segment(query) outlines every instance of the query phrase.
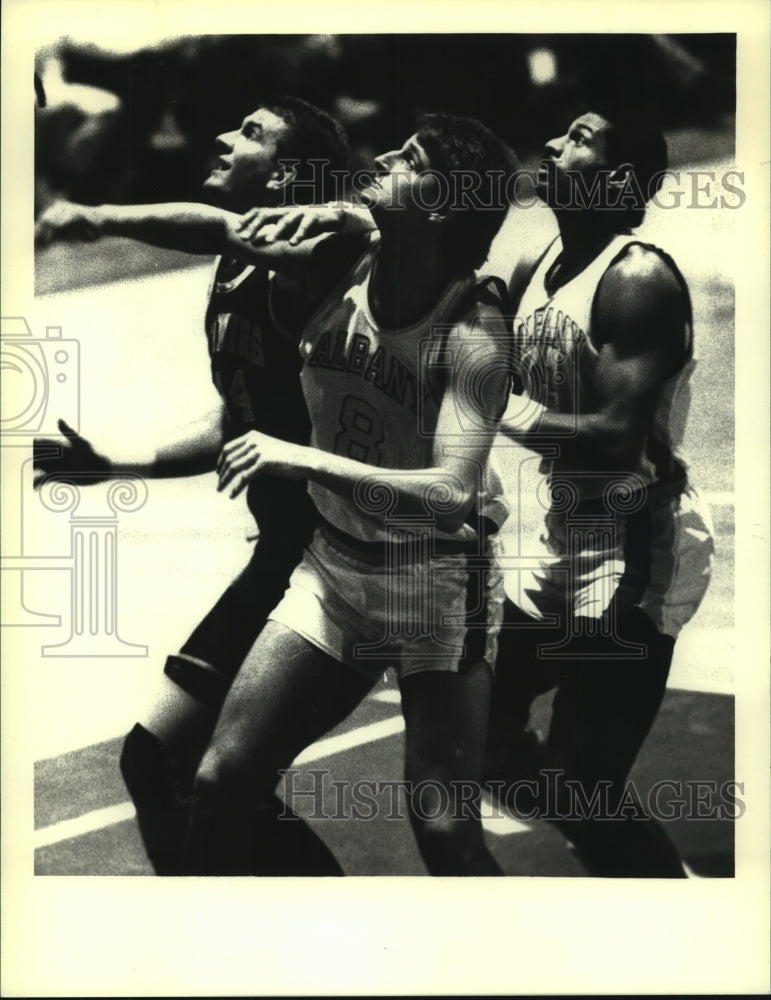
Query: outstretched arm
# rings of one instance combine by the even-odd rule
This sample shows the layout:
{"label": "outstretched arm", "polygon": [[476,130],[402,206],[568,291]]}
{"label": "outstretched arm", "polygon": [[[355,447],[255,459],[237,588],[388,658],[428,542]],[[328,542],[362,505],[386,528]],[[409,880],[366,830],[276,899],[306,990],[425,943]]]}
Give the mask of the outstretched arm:
{"label": "outstretched arm", "polygon": [[398,513],[424,513],[427,486],[440,491],[446,513],[437,515],[437,526],[443,531],[454,532],[464,523],[475,503],[480,483],[480,473],[486,464],[508,393],[510,360],[508,335],[499,312],[490,309],[483,325],[457,324],[450,333],[446,346],[452,362],[447,388],[443,395],[433,446],[433,463],[430,468],[410,471],[375,466],[314,448],[292,445],[253,431],[225,445],[218,463],[219,489],[229,488],[231,497],[237,496],[256,475],[271,474],[293,479],[309,478],[353,503],[358,490],[370,479],[387,484],[395,491]]}
{"label": "outstretched arm", "polygon": [[326,233],[335,233],[349,235],[361,235],[374,229],[375,224],[370,212],[366,207],[344,202],[321,205],[313,205],[298,207],[270,208],[255,208],[244,214],[239,221],[237,229],[239,237],[255,246],[282,241],[286,241],[293,246]]}
{"label": "outstretched arm", "polygon": [[[598,355],[592,387],[594,399],[592,409],[569,414],[533,404],[523,406],[520,398],[513,396],[500,428],[505,435],[536,451],[551,454],[556,443],[564,457],[579,462],[600,462],[610,469],[625,469],[633,462],[645,437],[663,384],[680,369],[686,357],[688,306],[683,288],[657,253],[634,245],[619,263],[609,269],[599,287],[595,304],[593,338]],[[532,389],[537,404],[537,386]]]}
{"label": "outstretched arm", "polygon": [[132,442],[125,454],[107,455],[96,451],[88,440],[69,427],[63,420],[58,421],[62,438],[37,438],[34,442],[33,453],[35,474],[34,487],[39,487],[44,480],[99,482],[123,473],[140,475],[146,478],[169,478],[195,475],[214,470],[224,438],[223,432],[225,412],[223,407],[214,409],[202,417],[168,433],[163,441],[144,450]]}
{"label": "outstretched arm", "polygon": [[123,206],[114,205],[84,206],[60,200],[45,211],[36,223],[35,240],[37,246],[44,246],[57,240],[76,241],[92,241],[103,235],[123,236],[160,247],[194,254],[209,255],[223,254],[250,263],[256,263],[290,274],[302,274],[313,249],[313,242],[306,242],[294,247],[283,241],[256,246],[238,235],[240,216],[212,206],[194,202]]}

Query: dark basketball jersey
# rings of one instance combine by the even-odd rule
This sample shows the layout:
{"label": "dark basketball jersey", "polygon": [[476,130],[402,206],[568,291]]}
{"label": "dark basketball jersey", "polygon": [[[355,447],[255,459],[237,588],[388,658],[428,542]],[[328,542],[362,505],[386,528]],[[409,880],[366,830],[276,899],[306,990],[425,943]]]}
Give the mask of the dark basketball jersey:
{"label": "dark basketball jersey", "polygon": [[[227,416],[226,439],[231,440],[251,430],[256,430],[293,443],[306,444],[310,442],[310,421],[299,378],[302,361],[296,342],[282,329],[273,312],[274,276],[265,269],[221,258],[217,262],[206,317],[206,326],[213,381],[224,402]],[[289,521],[312,508],[304,482],[294,482],[270,476],[260,476],[248,486],[247,503],[263,534],[273,521],[290,528]]]}

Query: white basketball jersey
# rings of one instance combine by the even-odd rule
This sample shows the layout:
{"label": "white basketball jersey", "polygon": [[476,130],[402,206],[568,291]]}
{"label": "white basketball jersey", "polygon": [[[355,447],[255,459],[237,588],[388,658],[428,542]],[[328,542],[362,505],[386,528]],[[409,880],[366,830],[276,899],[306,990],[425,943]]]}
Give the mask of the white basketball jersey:
{"label": "white basketball jersey", "polygon": [[[614,599],[618,608],[641,607],[661,631],[674,637],[698,608],[709,582],[714,548],[709,510],[686,480],[684,465],[675,452],[683,434],[689,394],[683,391],[693,370],[691,329],[687,329],[688,347],[682,369],[662,387],[651,423],[633,468],[628,473],[577,463],[559,456],[541,459],[541,474],[548,477],[550,502],[537,533],[523,552],[509,544],[510,568],[506,575],[506,590],[511,600],[536,619],[560,621],[569,633],[580,619],[602,619]],[[586,268],[551,294],[544,283],[563,246],[559,238],[547,249],[522,297],[514,323],[515,347],[525,382],[536,401],[564,415],[596,412],[594,383],[599,352],[592,337],[593,306],[600,281],[611,264],[632,244],[641,242],[630,233],[617,234]],[[679,273],[666,256],[662,255],[680,281]]]}
{"label": "white basketball jersey", "polygon": [[[564,414],[594,413],[597,408],[594,386],[599,353],[592,336],[593,307],[599,283],[611,264],[631,245],[641,243],[632,233],[624,232],[613,237],[602,251],[579,274],[550,294],[545,287],[546,277],[562,250],[561,238],[555,239],[537,267],[519,305],[514,330],[520,364],[535,401]],[[663,386],[635,468],[628,470],[631,489],[640,484],[646,486],[682,473],[682,465],[676,460],[676,451],[681,443],[690,399],[688,383],[695,364],[692,358],[692,335],[689,327],[687,356],[682,369]],[[618,473],[610,473],[605,477],[601,469],[573,468],[562,456],[542,462],[543,474],[559,475],[574,483],[582,497],[601,496],[609,478],[618,483]]]}
{"label": "white basketball jersey", "polygon": [[[320,449],[383,468],[423,470],[432,467],[434,439],[447,369],[438,364],[448,331],[465,296],[473,289],[476,279],[473,274],[448,286],[430,313],[415,324],[392,331],[376,324],[369,306],[370,279],[379,243],[379,234],[372,234],[365,252],[341,284],[309,320],[299,347],[305,362],[301,377],[313,428],[312,444]],[[380,541],[386,537],[384,526],[366,513],[388,514],[388,489],[377,488],[374,482],[371,490],[364,489],[353,503],[312,482],[308,489],[322,516],[338,529],[364,541]],[[479,487],[479,509],[499,525],[506,518],[499,480],[488,468]],[[436,530],[437,536],[473,540],[476,531],[470,523],[451,536]]]}

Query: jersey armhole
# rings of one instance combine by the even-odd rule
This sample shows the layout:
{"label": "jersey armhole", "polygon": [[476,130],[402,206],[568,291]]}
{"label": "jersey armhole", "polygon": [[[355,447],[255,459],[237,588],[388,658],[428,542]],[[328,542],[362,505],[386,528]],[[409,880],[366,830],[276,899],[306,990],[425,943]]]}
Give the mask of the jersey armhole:
{"label": "jersey armhole", "polygon": [[528,262],[526,270],[523,270],[523,276],[517,279],[518,286],[522,286],[516,299],[511,294],[511,285],[520,263],[515,266],[509,286],[508,295],[512,310],[515,314],[519,307],[526,292],[546,257],[550,252],[552,248],[559,238],[559,236],[555,236],[532,261]]}
{"label": "jersey armhole", "polygon": [[[344,236],[333,236],[329,238],[335,242],[344,241],[350,245],[358,243],[360,248],[354,258],[352,253],[352,261],[336,282],[311,310],[306,320],[306,327],[310,325],[322,311],[332,302],[342,298],[342,294],[350,284],[352,278],[362,266],[366,258],[371,255],[379,237],[378,231],[371,230],[366,233],[348,237]],[[309,263],[313,269],[313,254]],[[316,253],[317,247],[312,253]]]}
{"label": "jersey armhole", "polygon": [[[488,304],[498,307],[507,333],[511,338],[513,326],[513,313],[506,283],[498,275],[479,275],[473,285],[457,302],[449,315],[438,346],[440,352],[445,350],[451,329],[461,321],[474,304]],[[441,367],[434,375],[434,383],[432,387],[437,394],[436,398],[442,398],[448,387],[448,376],[445,368]]]}

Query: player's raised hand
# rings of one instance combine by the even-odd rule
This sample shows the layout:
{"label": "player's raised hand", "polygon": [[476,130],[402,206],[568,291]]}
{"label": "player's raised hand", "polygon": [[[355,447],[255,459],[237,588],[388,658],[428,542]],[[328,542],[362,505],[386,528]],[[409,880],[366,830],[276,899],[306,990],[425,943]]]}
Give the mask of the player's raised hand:
{"label": "player's raised hand", "polygon": [[59,199],[43,212],[35,224],[34,238],[36,247],[44,247],[56,241],[94,241],[100,234],[97,210],[90,206],[85,206]]}
{"label": "player's raised hand", "polygon": [[35,438],[33,444],[33,466],[35,473],[32,486],[37,489],[47,480],[86,484],[101,482],[109,478],[112,471],[112,464],[106,457],[97,453],[87,439],[83,438],[63,420],[58,420],[58,427],[62,435],[62,438]]}
{"label": "player's raised hand", "polygon": [[325,233],[339,232],[345,223],[343,209],[326,206],[307,206],[290,208],[259,208],[251,210],[241,217],[236,228],[239,237],[255,246],[278,241],[287,241],[291,246]]}
{"label": "player's raised hand", "polygon": [[229,495],[231,499],[239,495],[253,479],[260,475],[269,474],[291,479],[302,479],[305,473],[299,462],[299,454],[301,447],[256,431],[251,431],[225,444],[222,449],[217,464],[218,492],[230,487]]}

